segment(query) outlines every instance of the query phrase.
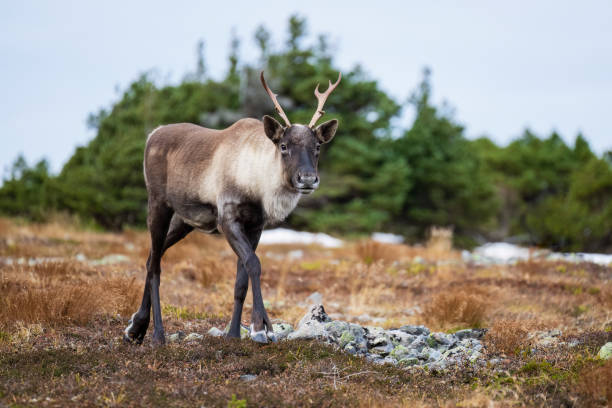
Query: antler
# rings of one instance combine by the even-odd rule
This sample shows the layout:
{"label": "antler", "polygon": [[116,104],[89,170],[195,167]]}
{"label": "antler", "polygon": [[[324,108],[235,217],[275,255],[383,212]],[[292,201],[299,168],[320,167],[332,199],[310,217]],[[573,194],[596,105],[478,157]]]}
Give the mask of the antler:
{"label": "antler", "polygon": [[337,81],[333,84],[329,80],[329,85],[326,91],[322,94],[318,91],[319,85],[318,83],[314,93],[318,101],[317,109],[315,113],[308,126],[312,128],[320,118],[324,115],[325,111],[322,110],[325,102],[328,97],[331,93],[337,86],[340,82],[342,76],[340,71]]}
{"label": "antler", "polygon": [[278,113],[285,122],[288,127],[292,125],[290,122],[276,98],[277,95],[272,92],[268,86],[265,80],[264,76],[264,72],[262,70],[260,77],[263,86],[272,100],[275,108]]}

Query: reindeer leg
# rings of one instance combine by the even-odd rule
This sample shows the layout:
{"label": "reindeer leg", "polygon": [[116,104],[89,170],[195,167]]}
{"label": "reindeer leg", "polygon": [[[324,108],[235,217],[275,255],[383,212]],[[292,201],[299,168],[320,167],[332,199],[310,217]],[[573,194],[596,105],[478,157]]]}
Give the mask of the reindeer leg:
{"label": "reindeer leg", "polygon": [[[272,330],[272,325],[265,309],[263,302],[260,283],[261,267],[260,261],[256,255],[243,224],[238,221],[233,206],[227,204],[224,208],[224,218],[222,222],[222,229],[229,244],[237,255],[245,270],[251,282],[253,297],[253,305],[251,333],[251,338],[256,341],[266,343],[268,338],[273,339]],[[238,316],[235,314],[232,321],[233,325],[238,325],[238,336],[239,334],[239,321],[233,321]],[[262,227],[259,227],[259,235],[261,232]]]}
{"label": "reindeer leg", "polygon": [[[142,343],[150,322],[151,298],[150,282],[152,277],[150,265],[151,261],[151,250],[146,263],[147,274],[142,301],[139,310],[133,314],[127,327],[124,332],[124,341],[132,343],[140,344]],[[183,222],[181,218],[175,215],[172,218],[169,230],[164,243],[163,253],[173,245],[182,239],[192,231],[194,228]]]}
{"label": "reindeer leg", "polygon": [[[238,258],[237,265],[237,273],[234,294],[234,309],[229,331],[227,337],[240,338],[240,325],[244,301],[248,290],[248,274],[241,260]],[[246,235],[254,252],[256,249],[262,232],[261,228],[254,228],[256,229],[247,230]]]}

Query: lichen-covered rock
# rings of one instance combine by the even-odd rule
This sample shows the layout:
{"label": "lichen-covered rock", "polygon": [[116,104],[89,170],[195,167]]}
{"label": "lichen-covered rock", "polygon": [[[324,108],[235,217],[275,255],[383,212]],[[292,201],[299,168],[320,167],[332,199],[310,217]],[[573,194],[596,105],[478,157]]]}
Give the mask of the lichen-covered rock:
{"label": "lichen-covered rock", "polygon": [[355,336],[349,330],[345,330],[342,334],[339,340],[339,344],[341,348],[345,346],[349,343],[355,341]]}
{"label": "lichen-covered rock", "polygon": [[279,324],[275,323],[274,325],[273,323],[273,331],[275,335],[277,340],[281,340],[287,338],[289,334],[293,332],[294,331],[293,327],[289,324],[285,323],[281,323]]}
{"label": "lichen-covered rock", "polygon": [[300,321],[298,325],[297,330],[289,334],[287,338],[290,339],[319,339],[328,340],[328,335],[324,324],[332,321],[325,312],[323,305],[319,304],[320,305],[313,305],[308,312]]}
{"label": "lichen-covered rock", "polygon": [[185,337],[185,341],[188,342],[193,341],[197,341],[202,340],[204,336],[200,334],[196,333],[191,333]]}
{"label": "lichen-covered rock", "polygon": [[421,325],[417,326],[413,325],[407,325],[399,327],[399,330],[409,334],[419,336],[424,335],[426,336],[430,334],[430,330],[426,327]]}
{"label": "lichen-covered rock", "polygon": [[415,356],[412,350],[400,344],[395,346],[395,348],[391,351],[390,356],[392,357],[399,362],[399,361],[415,357]]}
{"label": "lichen-covered rock", "polygon": [[392,344],[396,345],[396,346],[400,344],[406,346],[410,345],[414,341],[417,336],[409,334],[403,331],[396,329],[391,330],[387,331],[390,341],[391,340]]}
{"label": "lichen-covered rock", "polygon": [[221,337],[225,335],[225,333],[219,329],[215,327],[213,327],[208,331],[208,335],[216,337]]}
{"label": "lichen-covered rock", "polygon": [[170,335],[166,338],[169,343],[173,343],[178,342],[182,340],[186,337],[185,333],[181,331],[176,332],[178,333],[174,333]]}
{"label": "lichen-covered rock", "polygon": [[608,342],[602,346],[598,353],[598,357],[605,360],[612,358],[612,342]]}
{"label": "lichen-covered rock", "polygon": [[476,339],[480,339],[486,334],[487,330],[485,329],[463,329],[465,330],[460,330],[454,333],[454,336],[458,338],[456,339],[462,340],[467,338]]}
{"label": "lichen-covered rock", "polygon": [[454,334],[440,333],[432,333],[424,326],[403,326],[398,329],[386,330],[380,327],[369,326],[363,327],[357,324],[332,319],[326,314],[323,306],[319,304],[312,306],[299,323],[295,330],[288,324],[274,324],[273,329],[278,338],[295,339],[316,339],[333,345],[350,354],[363,356],[370,361],[380,364],[392,363],[408,368],[414,366],[426,367],[435,370],[445,370],[448,366],[482,361],[483,346],[479,340],[487,330],[480,329],[465,329]]}

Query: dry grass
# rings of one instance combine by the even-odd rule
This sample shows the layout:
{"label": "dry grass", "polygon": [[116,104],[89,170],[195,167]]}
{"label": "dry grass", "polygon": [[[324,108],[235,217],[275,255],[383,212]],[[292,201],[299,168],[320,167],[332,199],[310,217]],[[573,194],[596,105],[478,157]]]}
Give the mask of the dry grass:
{"label": "dry grass", "polygon": [[362,240],[355,245],[355,252],[358,258],[364,263],[369,265],[378,261],[398,261],[406,256],[405,246],[400,245],[383,243],[371,240]]}
{"label": "dry grass", "polygon": [[447,328],[461,326],[476,328],[482,327],[486,317],[489,304],[488,296],[476,287],[467,287],[455,292],[445,293],[441,293],[434,295],[431,301],[425,306],[424,315],[431,324],[441,328]]}
{"label": "dry grass", "polygon": [[[611,268],[587,264],[528,262],[510,266],[475,267],[462,264],[448,233],[435,233],[425,246],[394,245],[363,241],[333,250],[312,245],[263,245],[257,250],[262,262],[262,291],[271,319],[297,323],[308,306],[307,297],[317,290],[322,296],[326,310],[338,319],[391,328],[406,324],[425,324],[438,331],[480,326],[490,328],[485,339],[489,359],[503,354],[501,366],[478,371],[472,366],[448,373],[407,372],[392,367],[365,365],[363,360],[334,352],[312,342],[256,347],[247,342],[232,343],[208,338],[200,346],[172,345],[152,352],[149,347],[125,348],[120,344],[122,329],[140,301],[150,240],[146,231],[131,231],[115,234],[87,231],[66,221],[37,225],[0,220],[0,404],[30,405],[50,395],[56,405],[111,405],[119,400],[128,405],[226,406],[232,394],[248,400],[249,405],[360,406],[537,406],[564,405],[566,400],[577,406],[605,406],[604,391],[611,366],[589,363],[603,342],[612,340],[612,295]],[[222,238],[195,233],[168,251],[162,262],[161,298],[167,334],[181,330],[205,333],[212,326],[225,327],[232,309],[236,258]],[[529,333],[540,329],[561,329],[564,335],[581,340],[577,348],[538,348],[537,360],[531,361]],[[329,376],[319,374],[336,371],[346,373],[374,370],[375,374],[358,375],[334,388]],[[128,262],[112,264],[92,262],[110,254],[122,254]],[[252,294],[249,289],[242,322],[249,324]],[[256,381],[244,384],[238,376],[252,372],[259,374]],[[271,399],[270,395],[292,396],[287,400]],[[144,377],[150,379],[151,388],[142,387]]]}
{"label": "dry grass", "polygon": [[576,387],[577,391],[588,396],[595,405],[596,403],[612,405],[612,360],[609,360],[596,367],[589,366],[582,370],[580,374],[580,379]]}
{"label": "dry grass", "polygon": [[528,335],[529,331],[533,326],[533,322],[529,322],[514,320],[500,320],[493,323],[485,337],[485,342],[491,351],[507,355],[518,355],[521,351],[526,349],[529,345]]}

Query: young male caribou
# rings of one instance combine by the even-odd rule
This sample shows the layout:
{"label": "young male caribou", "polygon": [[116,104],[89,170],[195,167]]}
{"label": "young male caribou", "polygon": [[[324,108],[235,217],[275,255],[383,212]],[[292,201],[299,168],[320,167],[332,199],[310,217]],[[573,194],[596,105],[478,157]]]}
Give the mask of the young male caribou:
{"label": "young male caribou", "polygon": [[267,85],[262,71],[260,80],[286,127],[270,116],[264,116],[263,121],[247,118],[238,121],[224,130],[214,130],[187,123],[160,126],[148,136],[144,156],[144,174],[148,197],[148,225],[151,236],[151,247],[146,264],[147,273],[141,307],[131,318],[124,334],[124,340],[141,344],[150,322],[150,311],[152,306],[154,323],[153,344],[165,344],[165,336],[162,321],[159,292],[161,268],[160,262],[164,252],[191,232],[194,228],[207,233],[222,232],[238,257],[234,296],[234,308],[228,336],[239,337],[243,303],[251,280],[253,303],[251,319],[251,339],[260,342],[274,341],[272,325],[264,307],[260,286],[261,264],[255,253],[263,228],[284,220],[296,206],[302,194],[311,194],[319,185],[317,166],[321,144],[328,143],[336,133],[338,121],[334,119],[315,127],[316,123],[324,114],[323,108],[325,101],[341,80],[341,76],[321,94],[317,86],[314,93],[318,101],[317,110],[308,125],[291,124],[273,93]]}

